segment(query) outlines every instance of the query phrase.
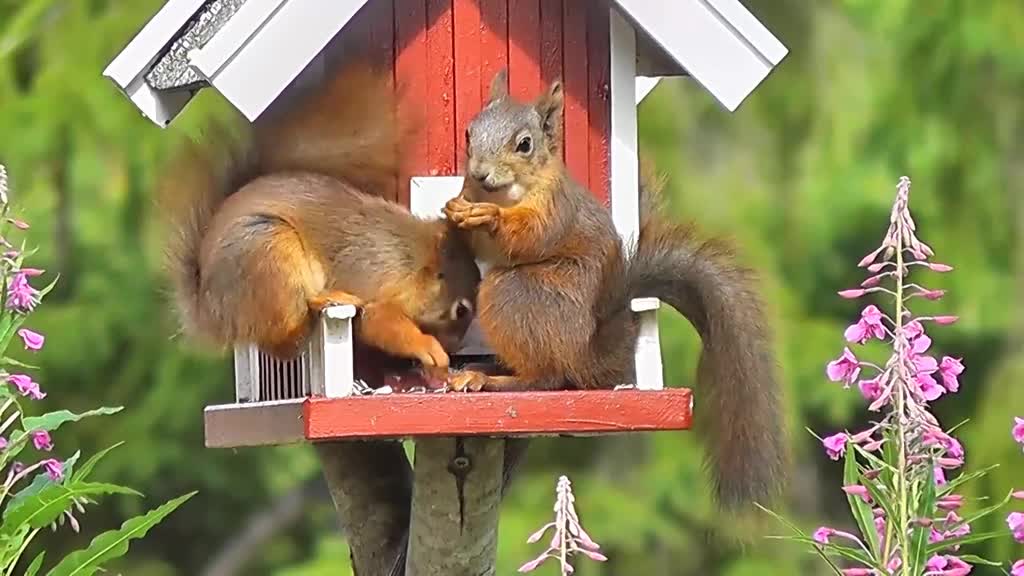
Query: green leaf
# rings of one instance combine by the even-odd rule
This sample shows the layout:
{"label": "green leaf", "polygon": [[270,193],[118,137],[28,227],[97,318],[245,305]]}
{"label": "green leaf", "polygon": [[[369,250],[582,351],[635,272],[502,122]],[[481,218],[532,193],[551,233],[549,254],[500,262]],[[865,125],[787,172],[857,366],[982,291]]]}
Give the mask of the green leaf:
{"label": "green leaf", "polygon": [[121,411],[123,407],[103,407],[78,414],[65,410],[61,410],[45,414],[41,416],[24,418],[22,422],[26,432],[41,430],[50,431],[55,430],[67,422],[77,422],[84,418],[93,416],[114,414]]}
{"label": "green leaf", "polygon": [[965,518],[963,523],[970,525],[976,521],[994,512],[1008,504],[1012,497],[1012,493],[1008,493],[999,503],[989,506]]}
{"label": "green leaf", "polygon": [[995,464],[967,474],[962,474],[942,487],[939,492],[939,497],[944,496],[955,491],[960,486],[975,479],[983,477],[989,472],[999,467],[999,464]]}
{"label": "green leaf", "polygon": [[40,367],[33,365],[29,364],[7,357],[3,357],[5,358],[0,359],[0,364],[31,370],[38,370]]}
{"label": "green leaf", "polygon": [[88,576],[92,574],[106,562],[122,556],[128,552],[131,540],[144,537],[150,529],[197,493],[193,492],[170,501],[144,515],[130,519],[123,523],[120,529],[103,533],[94,538],[87,548],[71,553],[46,574],[48,576]]}
{"label": "green leaf", "polygon": [[[870,507],[860,496],[847,495],[848,502],[853,515],[870,551],[877,556],[879,547],[877,532],[874,525],[874,518]],[[844,469],[844,484],[848,486],[852,485],[861,484],[861,480],[855,450],[848,449],[845,456]]]}
{"label": "green leaf", "polygon": [[[908,574],[917,574],[921,572],[927,559],[927,546],[931,532],[931,526],[916,526],[912,529],[910,546],[911,552],[908,562]],[[917,518],[930,518],[935,510],[936,494],[936,488],[934,472],[931,472],[924,483],[924,491],[919,500],[915,514]]]}
{"label": "green leaf", "polygon": [[45,554],[45,550],[38,554],[29,566],[24,576],[35,576],[41,568],[44,558]]}
{"label": "green leaf", "polygon": [[114,449],[124,444],[124,440],[115,444],[95,454],[84,463],[73,478],[75,480],[85,480],[101,459]]}
{"label": "green leaf", "polygon": [[994,532],[971,534],[962,537],[947,539],[937,543],[927,546],[927,555],[930,556],[955,546],[982,542],[996,538],[1002,538],[1010,535],[1010,531],[1003,531],[999,532]]}
{"label": "green leaf", "polygon": [[766,513],[770,515],[786,526],[792,531],[798,535],[796,538],[802,541],[810,540],[813,542],[812,549],[832,570],[837,576],[842,576],[842,570],[824,552],[818,543],[807,537],[805,533],[796,526],[782,516],[755,502],[754,505]]}
{"label": "green leaf", "polygon": [[61,275],[57,274],[53,281],[45,287],[39,290],[38,291],[38,297],[40,301],[48,294],[53,290],[57,283]]}
{"label": "green leaf", "polygon": [[23,524],[34,528],[40,528],[50,524],[73,505],[73,499],[87,495],[120,493],[128,495],[141,496],[136,490],[111,484],[76,482],[68,485],[50,484],[39,491],[34,497],[26,499],[16,505],[12,502],[3,512],[3,524],[0,528],[0,534],[14,534]]}
{"label": "green leaf", "polygon": [[998,567],[1004,564],[1000,562],[995,562],[975,555],[967,554],[960,554],[959,557],[966,562],[973,564],[987,565],[992,566],[996,566]]}

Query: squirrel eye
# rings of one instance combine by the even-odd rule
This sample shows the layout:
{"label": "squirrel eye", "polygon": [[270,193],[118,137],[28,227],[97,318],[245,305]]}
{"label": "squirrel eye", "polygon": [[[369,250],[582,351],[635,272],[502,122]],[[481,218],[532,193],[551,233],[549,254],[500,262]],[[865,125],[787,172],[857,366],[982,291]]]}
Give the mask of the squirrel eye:
{"label": "squirrel eye", "polygon": [[532,150],[532,140],[530,136],[524,136],[518,143],[516,147],[516,152],[523,154],[529,154]]}

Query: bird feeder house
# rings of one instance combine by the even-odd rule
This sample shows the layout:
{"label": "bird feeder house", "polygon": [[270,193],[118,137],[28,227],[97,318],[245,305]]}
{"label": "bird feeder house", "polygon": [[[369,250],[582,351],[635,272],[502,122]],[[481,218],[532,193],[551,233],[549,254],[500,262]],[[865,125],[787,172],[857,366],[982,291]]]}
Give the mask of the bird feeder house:
{"label": "bird feeder house", "polygon": [[[510,93],[521,100],[536,98],[552,80],[562,79],[565,93],[564,160],[571,174],[609,207],[618,231],[628,240],[639,229],[637,134],[637,104],[662,76],[690,76],[728,110],[733,112],[785,56],[788,50],[736,0],[168,0],[103,72],[153,123],[167,127],[199,90],[213,87],[251,121],[257,121],[294,91],[313,89],[328,68],[347,58],[367,59],[392,72],[427,118],[427,129],[411,147],[396,199],[417,214],[441,217],[441,206],[461,190],[466,124],[484,105],[491,80],[502,68],[507,69]],[[216,448],[324,440],[456,436],[568,435],[687,429],[693,404],[688,388],[664,388],[656,314],[660,302],[646,297],[631,303],[642,324],[636,351],[636,384],[632,388],[602,391],[364,394],[353,376],[352,320],[357,311],[349,305],[327,309],[304,353],[292,362],[278,362],[251,346],[235,349],[236,402],[206,408],[206,445]],[[471,328],[461,356],[488,356],[487,344]]]}

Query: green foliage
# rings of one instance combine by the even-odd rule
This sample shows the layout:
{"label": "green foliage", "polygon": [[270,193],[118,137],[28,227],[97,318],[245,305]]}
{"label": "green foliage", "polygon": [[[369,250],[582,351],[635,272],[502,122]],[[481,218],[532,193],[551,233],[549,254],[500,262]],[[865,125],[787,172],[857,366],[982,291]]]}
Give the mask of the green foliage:
{"label": "green foliage", "polygon": [[[1024,3],[1014,0],[919,2],[889,0],[743,0],[791,52],[735,114],[722,111],[707,93],[689,79],[665,79],[640,107],[641,146],[669,176],[670,207],[680,219],[696,220],[706,232],[734,237],[744,259],[761,271],[778,341],[794,460],[789,517],[805,530],[820,524],[855,527],[839,485],[843,466],[821,461],[818,443],[801,430],[837,430],[868,418],[855,397],[823,381],[824,364],[835,354],[835,336],[855,317],[857,306],[835,300],[833,291],[854,281],[853,265],[882,234],[893,181],[904,173],[914,177],[918,224],[931,231],[932,247],[959,271],[948,279],[945,305],[962,319],[936,338],[935,347],[962,352],[967,366],[959,399],[938,408],[942,422],[969,421],[963,430],[969,472],[1004,464],[967,488],[967,497],[1006,493],[1024,478],[1024,462],[1005,431],[1024,400],[1022,360],[1020,206],[1024,92]],[[162,131],[143,118],[100,72],[163,2],[0,0],[0,159],[11,171],[12,195],[44,245],[33,259],[62,279],[33,320],[34,329],[59,336],[35,357],[19,353],[15,359],[38,366],[52,396],[40,402],[45,410],[55,401],[77,413],[101,403],[128,407],[114,418],[83,419],[63,445],[88,455],[128,438],[88,479],[144,487],[147,495],[161,502],[198,488],[201,494],[162,522],[114,568],[132,576],[195,575],[257,511],[318,472],[306,447],[221,451],[203,449],[201,408],[231,399],[230,361],[181,345],[159,262],[163,231],[152,204],[153,185],[170,150],[230,108],[214,94],[200,94],[173,126]],[[633,438],[538,440],[503,509],[498,574],[511,574],[532,553],[524,538],[550,513],[550,485],[563,472],[573,479],[584,522],[610,558],[608,565],[580,565],[581,576],[821,574],[818,560],[800,548],[758,538],[738,547],[732,537],[739,528],[711,507],[696,434],[663,433]],[[346,554],[326,497],[315,512],[266,546],[243,573],[313,576],[347,573]],[[692,328],[669,311],[662,318],[667,383],[683,387],[692,384],[699,342]],[[90,524],[115,525],[146,510],[139,498],[118,498],[89,509]],[[85,544],[63,529],[36,537],[51,559]],[[966,547],[979,556],[1004,561],[1021,552],[1004,538]],[[995,514],[974,526],[979,534],[1006,528]],[[700,390],[696,390],[697,418],[716,417],[701,412]]]}
{"label": "green foliage", "polygon": [[47,573],[47,576],[87,576],[95,573],[100,566],[112,559],[122,556],[128,552],[130,540],[144,537],[147,532],[196,493],[192,492],[172,500],[141,516],[130,519],[123,524],[120,529],[102,533],[92,540],[88,548],[73,553],[68,556]]}

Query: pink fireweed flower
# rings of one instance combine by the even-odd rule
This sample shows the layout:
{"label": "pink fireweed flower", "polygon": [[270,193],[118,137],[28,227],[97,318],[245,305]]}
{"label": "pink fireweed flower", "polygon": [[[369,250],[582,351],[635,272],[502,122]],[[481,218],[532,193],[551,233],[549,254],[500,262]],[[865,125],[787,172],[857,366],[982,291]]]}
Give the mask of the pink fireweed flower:
{"label": "pink fireweed flower", "polygon": [[848,436],[844,433],[838,433],[824,439],[822,443],[825,448],[828,455],[831,459],[836,461],[840,459],[845,453]]}
{"label": "pink fireweed flower", "polygon": [[928,401],[933,401],[939,398],[945,391],[944,387],[939,386],[937,381],[928,373],[918,373],[914,378],[914,383],[920,396]]}
{"label": "pink fireweed flower", "polygon": [[869,452],[874,452],[878,450],[883,446],[884,440],[880,440],[872,442],[863,445],[862,449]]}
{"label": "pink fireweed flower", "polygon": [[1024,418],[1014,417],[1015,423],[1012,430],[1012,435],[1014,439],[1017,443],[1024,444]]}
{"label": "pink fireweed flower", "polygon": [[857,323],[848,327],[844,334],[845,337],[848,342],[862,344],[872,338],[876,338],[880,340],[884,340],[886,333],[884,325],[882,323],[883,316],[880,310],[874,305],[869,305],[862,311],[861,318]]}
{"label": "pink fireweed flower", "polygon": [[28,277],[36,277],[42,275],[45,271],[45,270],[34,268],[22,268],[16,272],[23,274]]}
{"label": "pink fireweed flower", "polygon": [[43,348],[45,340],[43,335],[26,328],[23,328],[18,330],[17,334],[22,340],[26,350],[37,351]]}
{"label": "pink fireweed flower", "polygon": [[838,292],[838,295],[843,298],[849,299],[853,299],[858,298],[862,296],[866,293],[866,290],[860,289],[849,289]]}
{"label": "pink fireweed flower", "polygon": [[843,382],[845,387],[849,387],[857,378],[861,370],[859,362],[856,357],[848,347],[844,347],[843,353],[839,358],[828,363],[826,373],[829,379],[834,382]]}
{"label": "pink fireweed flower", "polygon": [[877,574],[876,570],[865,568],[851,568],[842,570],[843,576],[873,576]]}
{"label": "pink fireweed flower", "polygon": [[959,558],[954,556],[939,556],[937,555],[928,560],[925,566],[925,576],[964,576],[970,573],[972,568],[971,566]]}
{"label": "pink fireweed flower", "polygon": [[955,495],[951,494],[943,497],[936,502],[936,507],[942,510],[950,511],[954,511],[960,508],[963,503],[963,495]]}
{"label": "pink fireweed flower", "polygon": [[32,380],[30,376],[23,374],[11,374],[7,376],[8,382],[14,385],[23,396],[27,396],[33,399],[38,400],[45,398],[46,394],[41,391],[39,385]]}
{"label": "pink fireweed flower", "polygon": [[1024,543],[1024,513],[1018,512],[1013,512],[1008,515],[1006,519],[1007,524],[1013,535],[1014,539],[1021,543]]}
{"label": "pink fireweed flower", "polygon": [[842,490],[849,495],[859,497],[866,503],[871,503],[871,498],[868,489],[862,485],[849,485],[843,487]]}
{"label": "pink fireweed flower", "polygon": [[962,519],[955,511],[949,511],[944,520],[946,528],[944,535],[947,538],[958,538],[971,533],[971,526]]}
{"label": "pink fireweed flower", "polygon": [[1010,572],[1011,576],[1024,576],[1024,558],[1015,562],[1012,567]]}
{"label": "pink fireweed flower", "polygon": [[23,221],[17,219],[11,218],[6,219],[17,228],[21,230],[26,230],[30,228],[29,224]]}
{"label": "pink fireweed flower", "polygon": [[46,474],[55,482],[60,482],[63,478],[63,466],[61,462],[55,459],[48,459],[41,462]]}
{"label": "pink fireweed flower", "polygon": [[871,379],[862,380],[858,383],[858,387],[863,397],[871,402],[881,397],[883,390],[881,383],[881,376]]}
{"label": "pink fireweed flower", "polygon": [[934,263],[930,262],[926,264],[930,270],[943,273],[952,271],[954,268],[948,265],[940,263]]}
{"label": "pink fireweed flower", "polygon": [[945,295],[946,291],[944,290],[938,290],[922,289],[914,294],[933,301],[941,299]]}
{"label": "pink fireweed flower", "polygon": [[1011,497],[1015,499],[1022,500],[1024,500],[1024,490],[1019,490],[1011,493]]}
{"label": "pink fireweed flower", "polygon": [[842,538],[860,543],[860,541],[856,536],[850,533],[824,526],[819,528],[813,533],[812,538],[817,542],[824,544],[828,544],[833,536]]}
{"label": "pink fireweed flower", "polygon": [[6,305],[8,309],[25,313],[31,312],[38,303],[38,292],[29,284],[27,275],[20,271],[12,280],[8,288]]}
{"label": "pink fireweed flower", "polygon": [[1,436],[0,437],[0,450],[4,450],[8,447],[9,443],[7,439]]}
{"label": "pink fireweed flower", "polygon": [[939,364],[938,370],[942,379],[943,385],[949,392],[958,392],[959,387],[958,376],[965,370],[960,358],[956,358],[944,356]]}
{"label": "pink fireweed flower", "polygon": [[936,316],[931,319],[936,323],[942,325],[949,325],[954,323],[958,321],[960,317],[953,315],[943,315],[939,316]]}
{"label": "pink fireweed flower", "polygon": [[45,451],[51,451],[53,448],[51,437],[47,431],[43,430],[44,431],[36,431],[31,433],[31,436],[34,447],[38,450]]}
{"label": "pink fireweed flower", "polygon": [[947,482],[944,471],[941,467],[935,466],[933,470],[934,476],[934,481],[937,486],[941,486],[946,484]]}

